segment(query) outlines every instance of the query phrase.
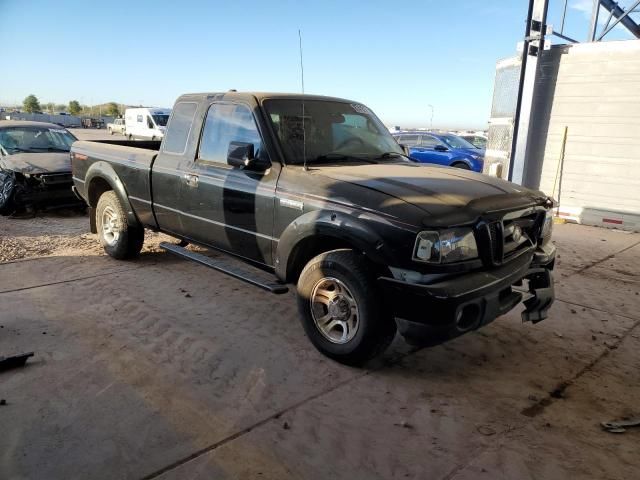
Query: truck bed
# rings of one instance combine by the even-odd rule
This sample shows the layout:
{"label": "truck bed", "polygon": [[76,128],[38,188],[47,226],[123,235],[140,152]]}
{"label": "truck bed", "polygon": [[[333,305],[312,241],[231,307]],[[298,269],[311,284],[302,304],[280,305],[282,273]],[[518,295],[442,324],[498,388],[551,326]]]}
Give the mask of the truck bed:
{"label": "truck bed", "polygon": [[[98,140],[100,141],[78,141],[73,143],[71,151],[76,155],[73,161],[73,169],[74,181],[82,196],[88,199],[88,188],[94,171],[113,168],[116,177],[120,179],[126,188],[126,194],[137,218],[145,224],[152,226],[155,224],[152,208],[151,184],[150,179],[151,167],[156,157],[161,144],[159,141]],[[94,165],[100,161],[103,165]],[[78,157],[84,159],[78,161]]]}

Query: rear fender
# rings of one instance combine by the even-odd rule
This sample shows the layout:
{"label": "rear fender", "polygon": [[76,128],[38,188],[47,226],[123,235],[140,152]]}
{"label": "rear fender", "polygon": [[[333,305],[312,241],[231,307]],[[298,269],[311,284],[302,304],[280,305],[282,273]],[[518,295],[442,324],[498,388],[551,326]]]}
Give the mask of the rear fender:
{"label": "rear fender", "polygon": [[275,254],[275,269],[277,276],[281,279],[290,281],[291,263],[297,261],[292,255],[301,243],[314,237],[330,237],[349,245],[355,249],[364,253],[369,259],[378,264],[387,265],[391,264],[391,253],[389,248],[378,234],[362,220],[343,212],[324,210],[316,210],[305,214],[299,217],[286,228],[279,239]]}
{"label": "rear fender", "polygon": [[137,225],[140,223],[129,201],[126,189],[113,168],[109,163],[102,161],[97,161],[90,166],[85,177],[86,190],[88,202],[93,211],[97,205],[99,195],[95,195],[96,188],[97,190],[104,180],[116,194],[124,208],[126,212],[129,225]]}

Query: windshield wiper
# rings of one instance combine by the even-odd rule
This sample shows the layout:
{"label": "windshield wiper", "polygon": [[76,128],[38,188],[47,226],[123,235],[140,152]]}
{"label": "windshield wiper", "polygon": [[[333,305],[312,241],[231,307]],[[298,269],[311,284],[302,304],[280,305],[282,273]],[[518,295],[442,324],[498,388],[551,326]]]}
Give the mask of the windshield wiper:
{"label": "windshield wiper", "polygon": [[353,155],[348,155],[337,153],[329,153],[327,154],[321,155],[315,158],[312,162],[317,163],[329,162],[343,160],[348,160],[369,163],[375,164],[376,162],[373,160]]}
{"label": "windshield wiper", "polygon": [[410,157],[405,154],[397,152],[385,152],[378,156],[377,158],[381,158],[383,159],[397,157],[403,157],[410,160]]}
{"label": "windshield wiper", "polygon": [[31,149],[46,150],[54,152],[69,152],[69,150],[62,149],[54,147],[31,147]]}
{"label": "windshield wiper", "polygon": [[28,153],[32,151],[31,150],[22,148],[20,147],[6,147],[7,150],[11,150],[11,151]]}

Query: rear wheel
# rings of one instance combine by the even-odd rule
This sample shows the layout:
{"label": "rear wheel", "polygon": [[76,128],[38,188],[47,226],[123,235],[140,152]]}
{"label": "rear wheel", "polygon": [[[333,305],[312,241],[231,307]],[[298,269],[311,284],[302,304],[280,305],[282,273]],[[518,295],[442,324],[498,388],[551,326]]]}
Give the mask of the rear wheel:
{"label": "rear wheel", "polygon": [[125,211],[114,191],[107,191],[100,196],[95,212],[99,238],[104,250],[112,257],[118,259],[128,259],[136,257],[140,252],[142,248],[144,239],[144,229],[138,225],[133,226],[128,224]]}
{"label": "rear wheel", "polygon": [[115,133],[113,131],[110,127],[109,129],[109,134],[112,135]]}
{"label": "rear wheel", "polygon": [[370,266],[364,257],[350,250],[335,250],[316,256],[306,265],[300,276],[297,289],[299,311],[304,329],[312,343],[320,352],[342,363],[354,365],[359,365],[383,352],[393,340],[396,330],[395,322],[382,302]]}
{"label": "rear wheel", "polygon": [[463,162],[456,162],[451,165],[451,166],[455,168],[459,168],[465,170],[470,170],[470,169],[469,165]]}

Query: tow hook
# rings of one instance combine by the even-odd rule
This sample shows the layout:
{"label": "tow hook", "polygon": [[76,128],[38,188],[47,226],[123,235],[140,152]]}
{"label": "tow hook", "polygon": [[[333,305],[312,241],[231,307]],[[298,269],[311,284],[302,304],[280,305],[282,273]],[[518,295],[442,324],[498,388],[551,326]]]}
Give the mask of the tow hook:
{"label": "tow hook", "polygon": [[527,299],[523,302],[526,308],[521,314],[523,322],[530,321],[535,324],[547,318],[548,310],[553,303],[555,298],[553,281],[550,271],[544,267],[530,270],[527,276],[529,283],[529,292],[532,296]]}

